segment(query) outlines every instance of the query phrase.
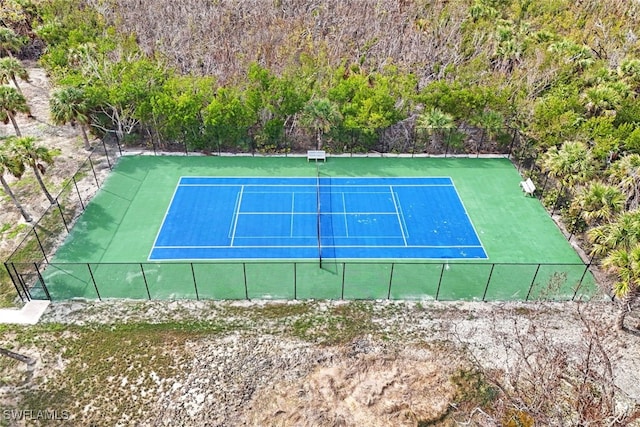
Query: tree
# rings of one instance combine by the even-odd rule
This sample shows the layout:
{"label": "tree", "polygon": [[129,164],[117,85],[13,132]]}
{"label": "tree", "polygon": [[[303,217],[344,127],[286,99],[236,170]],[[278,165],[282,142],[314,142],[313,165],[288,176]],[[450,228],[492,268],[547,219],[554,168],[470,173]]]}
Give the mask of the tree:
{"label": "tree", "polygon": [[336,104],[332,103],[328,98],[313,98],[307,102],[303,108],[301,120],[304,126],[315,134],[316,138],[316,149],[321,149],[323,144],[323,135],[330,131],[342,118]]}
{"label": "tree", "polygon": [[568,188],[573,188],[577,184],[581,184],[585,183],[595,175],[595,165],[593,157],[589,149],[586,144],[580,141],[566,141],[559,149],[555,146],[550,148],[544,155],[542,159],[542,168],[552,176],[560,180],[563,185]]}
{"label": "tree", "polygon": [[630,154],[623,157],[619,160],[611,164],[607,171],[609,183],[618,187],[626,195],[626,205],[629,210],[637,209],[640,205],[640,154]]}
{"label": "tree", "polygon": [[614,293],[621,301],[621,307],[617,319],[616,324],[619,329],[623,329],[625,317],[633,301],[640,296],[639,288],[640,282],[640,209],[622,213],[612,222],[590,229],[587,234],[593,245],[590,255],[603,257],[602,265],[617,275],[618,279],[613,288]]}
{"label": "tree", "polygon": [[620,300],[621,306],[616,319],[616,326],[618,330],[624,330],[624,322],[627,314],[630,310],[633,303],[640,295],[640,245],[636,245],[630,251],[623,249],[617,249],[611,252],[603,261],[603,266],[613,272],[618,276],[618,280],[614,285],[614,293]]}
{"label": "tree", "polygon": [[152,113],[153,129],[156,133],[159,144],[163,146],[163,141],[179,141],[191,148],[207,148],[212,141],[207,132],[207,127],[204,122],[203,111],[214,97],[214,80],[209,77],[173,76],[164,83],[162,89],[153,95],[152,102]]}
{"label": "tree", "polygon": [[444,138],[445,133],[456,127],[452,116],[437,108],[432,108],[431,110],[422,114],[417,118],[416,127],[419,132],[423,132],[432,137],[432,144],[438,144],[438,138]]}
{"label": "tree", "polygon": [[12,152],[8,143],[0,144],[0,182],[5,192],[10,198],[23,217],[27,222],[31,223],[33,220],[29,213],[25,210],[9,186],[4,177],[5,174],[8,173],[17,178],[21,178],[25,170],[24,163],[18,159],[16,155]]}
{"label": "tree", "polygon": [[227,88],[219,88],[216,92],[215,96],[208,106],[204,110],[204,121],[212,135],[217,140],[219,149],[225,144],[234,149],[240,147],[248,141],[248,129],[256,120],[255,116],[244,100],[241,92]]}
{"label": "tree", "polygon": [[6,57],[4,58],[0,58],[0,84],[12,82],[20,94],[24,95],[17,81],[18,78],[25,82],[29,82],[29,73],[19,60],[11,57]]}
{"label": "tree", "polygon": [[617,216],[614,221],[593,228],[588,231],[588,236],[593,245],[591,251],[591,255],[606,257],[611,250],[620,249],[629,250],[640,243],[640,210],[633,210],[624,212]]}
{"label": "tree", "polygon": [[6,124],[11,122],[18,137],[22,136],[19,128],[15,119],[16,114],[19,113],[30,114],[30,110],[27,104],[25,97],[18,92],[15,88],[7,86],[0,86],[0,120]]}
{"label": "tree", "polygon": [[590,185],[579,192],[573,201],[572,207],[589,226],[596,226],[609,221],[624,210],[625,204],[625,195],[617,188],[598,181],[594,181]]}
{"label": "tree", "polygon": [[4,26],[0,26],[0,52],[6,54],[7,56],[12,57],[12,52],[19,51],[23,44],[22,38],[17,35],[13,30]]}
{"label": "tree", "polygon": [[82,133],[85,150],[92,150],[87,133],[87,127],[90,123],[89,112],[89,107],[86,95],[81,88],[71,87],[66,87],[56,91],[51,95],[50,102],[50,110],[52,119],[55,124],[60,125],[68,123],[74,125],[78,122]]}
{"label": "tree", "polygon": [[56,151],[41,145],[36,144],[37,138],[30,136],[24,137],[14,137],[10,138],[17,159],[27,165],[33,170],[39,185],[47,198],[51,204],[57,204],[56,200],[49,193],[44,183],[42,176],[46,171],[46,169],[42,162],[48,165],[53,164]]}

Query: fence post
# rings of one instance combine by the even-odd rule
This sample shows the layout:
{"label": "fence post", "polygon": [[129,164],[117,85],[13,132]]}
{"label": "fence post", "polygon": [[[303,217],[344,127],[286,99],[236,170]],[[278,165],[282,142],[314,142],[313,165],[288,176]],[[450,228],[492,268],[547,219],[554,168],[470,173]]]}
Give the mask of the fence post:
{"label": "fence post", "polygon": [[[16,291],[22,302],[26,301],[25,300],[23,296],[23,294],[24,290],[20,291],[20,289],[16,283],[16,280],[10,270],[7,262],[4,262],[4,264],[5,268],[8,273],[9,277],[10,277]],[[25,295],[26,297],[26,292]]]}
{"label": "fence post", "polygon": [[85,206],[82,200],[82,198],[78,188],[77,182],[74,175],[72,178],[77,194],[79,198],[80,203],[83,211],[85,210]]}
{"label": "fence post", "polygon": [[15,277],[18,283],[23,290],[28,301],[32,300],[28,286],[23,281],[21,276],[18,272],[16,268],[15,263],[11,263],[15,276]]}
{"label": "fence post", "polygon": [[60,213],[63,224],[64,225],[67,232],[68,234],[69,232],[69,230],[68,225],[64,217],[64,215],[59,201],[56,198],[56,204]]}
{"label": "fence post", "polygon": [[435,298],[436,301],[438,301],[440,290],[442,279],[445,268],[445,264],[443,262],[441,269],[437,290]]}
{"label": "fence post", "polygon": [[33,231],[39,246],[43,254],[44,259],[47,263],[49,262],[47,256],[43,247],[40,239],[36,231],[36,227],[34,225]]}
{"label": "fence post", "polygon": [[536,280],[537,276],[538,273],[541,266],[541,264],[538,264],[532,280],[531,283],[529,290],[525,299],[525,301],[529,301],[530,295]]}
{"label": "fence post", "polygon": [[[517,129],[513,129],[512,137],[511,140],[509,148],[508,157],[510,160],[512,157],[513,147],[516,137],[516,135],[519,131]],[[519,168],[518,169],[519,171]]]}
{"label": "fence post", "polygon": [[585,270],[584,270],[582,275],[574,292],[574,294],[572,298],[572,301],[575,301],[576,296],[582,285],[583,280],[589,269],[590,265],[591,264],[586,264],[585,266]]}
{"label": "fence post", "polygon": [[[112,165],[110,161],[108,153],[105,142],[104,143],[104,138],[102,138],[103,150],[104,148],[106,158],[107,160],[108,166],[110,170],[112,169]],[[119,147],[119,143],[118,141],[118,145]]]}
{"label": "fence post", "polygon": [[45,283],[44,279],[41,274],[39,270],[38,266],[36,262],[33,263],[33,264],[35,268],[38,278],[41,284],[46,296],[48,300],[52,300],[51,296]]}
{"label": "fence post", "polygon": [[294,300],[297,300],[297,263],[295,262],[293,263],[294,271]]}
{"label": "fence post", "polygon": [[99,300],[102,301],[102,299],[97,286],[94,275],[89,263],[86,264],[92,280],[93,285]]}
{"label": "fence post", "polygon": [[147,280],[146,277],[146,276],[142,263],[139,264],[141,271],[142,275],[146,290],[148,298],[148,300],[151,300],[151,298]]}
{"label": "fence post", "polygon": [[556,197],[556,199],[553,206],[551,214],[553,216],[555,213],[556,207],[557,209],[558,202],[564,191],[564,183],[561,187],[560,191]]}
{"label": "fence post", "polygon": [[89,161],[94,177],[95,180],[98,188],[100,188],[100,185],[98,180],[97,175],[95,171],[94,165],[92,161],[91,157],[89,157]]}
{"label": "fence post", "polygon": [[476,158],[479,158],[480,150],[482,144],[483,146],[485,134],[486,133],[485,129],[482,129],[481,132],[481,136],[480,140],[476,145]]}
{"label": "fence post", "polygon": [[249,299],[248,288],[247,284],[246,265],[246,263],[242,262],[243,268],[244,283],[245,291],[245,297],[248,301]]}
{"label": "fence post", "polygon": [[393,278],[394,269],[395,263],[392,263],[391,265],[391,269],[389,282],[388,289],[387,300],[391,299],[390,298],[392,284]]}
{"label": "fence post", "polygon": [[199,301],[199,295],[195,273],[193,264],[192,262],[190,263],[194,286],[196,294],[196,300]]}
{"label": "fence post", "polygon": [[345,284],[346,262],[343,262],[342,281],[341,288],[342,286],[341,295],[341,300],[344,300]]}
{"label": "fence post", "polygon": [[490,271],[486,286],[483,294],[482,301],[485,302],[486,300],[486,296],[491,279],[495,267],[495,263],[493,263]]}

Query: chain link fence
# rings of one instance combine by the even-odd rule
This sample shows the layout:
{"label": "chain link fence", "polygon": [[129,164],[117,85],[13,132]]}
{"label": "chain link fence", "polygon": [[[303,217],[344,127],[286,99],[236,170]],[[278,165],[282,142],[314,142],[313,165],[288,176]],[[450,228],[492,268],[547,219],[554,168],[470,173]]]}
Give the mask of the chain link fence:
{"label": "chain link fence", "polygon": [[[77,264],[52,262],[56,250],[63,242],[91,199],[99,190],[119,157],[132,149],[121,145],[118,141],[103,140],[68,180],[54,203],[35,224],[4,264],[19,297],[24,301],[32,299],[63,299],[81,296],[100,299],[107,298],[159,299],[176,298],[205,299],[251,299],[260,298],[299,299],[422,299],[445,300],[466,299],[483,300],[571,300],[589,298],[595,289],[589,263],[573,264],[525,264],[449,262],[404,263],[390,262],[363,263],[334,262],[318,267],[317,263],[293,262],[269,263],[269,271],[280,271],[279,277],[285,278],[274,283],[264,278],[265,263],[163,263]],[[408,132],[405,138],[379,138],[386,143],[376,144],[377,154],[393,153],[408,156],[495,156],[509,158],[523,176],[533,176],[539,189],[536,195],[542,198],[547,188],[547,181],[536,165],[535,142],[512,128],[489,132],[479,129],[435,129],[419,137]],[[134,153],[142,149],[145,154],[222,155],[237,153],[258,155],[255,145],[250,140],[244,148],[213,145],[207,150],[191,153],[186,145],[176,143],[133,148]],[[324,148],[331,153],[357,155],[360,146],[355,134],[353,144],[336,146],[329,142]],[[280,152],[302,154],[306,147],[296,145],[294,141],[287,139],[277,146]],[[175,286],[168,286],[163,281],[170,276]]]}

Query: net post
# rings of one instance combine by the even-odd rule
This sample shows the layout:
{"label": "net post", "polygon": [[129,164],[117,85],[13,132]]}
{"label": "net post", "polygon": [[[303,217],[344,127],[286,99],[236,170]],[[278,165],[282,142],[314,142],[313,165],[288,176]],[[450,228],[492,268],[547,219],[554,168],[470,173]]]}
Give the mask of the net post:
{"label": "net post", "polygon": [[321,211],[320,188],[320,182],[319,165],[316,159],[316,191],[317,213],[317,242],[318,248],[319,268],[322,269],[323,265],[322,254],[321,231]]}

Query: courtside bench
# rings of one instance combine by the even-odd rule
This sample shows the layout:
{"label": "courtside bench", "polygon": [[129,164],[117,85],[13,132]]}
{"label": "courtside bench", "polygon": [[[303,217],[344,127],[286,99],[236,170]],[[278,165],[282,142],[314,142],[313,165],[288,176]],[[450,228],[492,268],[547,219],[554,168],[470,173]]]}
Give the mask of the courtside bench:
{"label": "courtside bench", "polygon": [[326,161],[326,152],[323,150],[308,150],[307,153],[307,159],[308,161],[313,160],[317,161],[319,160]]}
{"label": "courtside bench", "polygon": [[534,196],[535,191],[536,189],[535,185],[531,179],[532,178],[527,178],[527,180],[523,181],[520,182],[520,186],[521,186],[526,195]]}

